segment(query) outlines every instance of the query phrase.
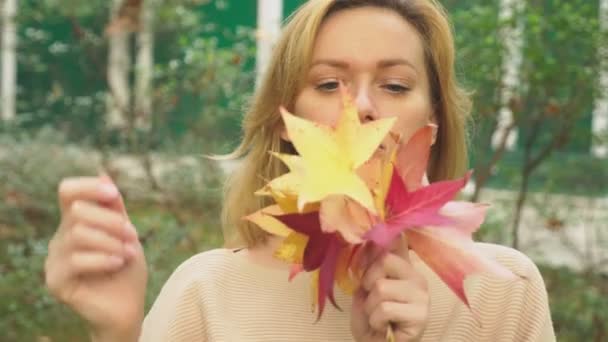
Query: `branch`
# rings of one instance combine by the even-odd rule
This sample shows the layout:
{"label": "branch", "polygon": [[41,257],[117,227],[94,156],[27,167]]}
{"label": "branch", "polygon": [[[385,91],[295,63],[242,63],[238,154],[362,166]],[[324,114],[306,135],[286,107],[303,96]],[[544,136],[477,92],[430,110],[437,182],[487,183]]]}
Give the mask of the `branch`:
{"label": "branch", "polygon": [[80,44],[84,51],[86,55],[91,61],[95,67],[97,71],[105,70],[102,64],[98,58],[99,54],[95,53],[88,48],[83,42],[87,33],[85,31],[78,21],[73,15],[69,17],[72,28],[73,35],[78,43]]}
{"label": "branch", "polygon": [[117,11],[116,15],[106,28],[105,34],[109,36],[121,33],[131,33],[139,31],[140,27],[141,12],[143,0],[124,0],[121,6]]}
{"label": "branch", "polygon": [[[551,142],[542,149],[535,157],[528,161],[527,165],[525,167],[526,171],[530,172],[536,168],[543,160],[550,156],[554,149],[562,144],[567,137],[569,132],[571,129],[568,124],[574,120],[575,120],[578,115],[570,114],[563,114],[560,122],[561,126],[558,133],[554,134]],[[569,106],[562,107],[562,112],[569,113],[573,113],[576,111],[575,107],[582,95],[578,94],[576,98],[568,103]],[[531,136],[526,147],[530,148],[538,135],[537,132],[542,116],[539,116],[538,120],[535,121],[535,126]]]}
{"label": "branch", "polygon": [[525,171],[528,173],[532,171],[544,160],[549,157],[555,148],[560,145],[563,140],[567,137],[568,129],[567,125],[563,124],[558,134],[554,135],[553,139],[552,139],[551,143],[547,144],[535,157],[530,160],[525,167]]}
{"label": "branch", "polygon": [[501,160],[503,155],[506,150],[507,141],[510,134],[516,125],[516,121],[514,119],[505,129],[500,139],[499,144],[497,148],[494,152],[490,161],[478,171],[475,184],[475,191],[471,199],[474,203],[478,200],[481,189],[485,184],[490,175],[492,168]]}
{"label": "branch", "polygon": [[[98,78],[103,79],[110,96],[114,99],[118,98],[116,90],[112,86],[109,80],[109,76],[106,68],[98,58],[98,55],[87,46],[83,42],[85,35],[85,31],[74,16],[70,17],[72,26],[72,31],[75,37],[98,72]],[[128,118],[127,127],[125,127],[127,132],[132,132],[134,125],[134,113],[127,107],[120,105],[118,101],[113,101],[113,105],[124,117]]]}
{"label": "branch", "polygon": [[[154,174],[152,165],[153,165],[152,159],[149,151],[144,152],[142,152],[141,161],[147,177],[153,190],[155,190],[161,193],[162,197],[161,201],[165,208],[173,215],[181,229],[185,228],[188,220],[181,215],[180,204],[166,189],[162,187],[160,182]],[[186,232],[185,237],[192,249],[196,249],[197,244],[191,235]]]}

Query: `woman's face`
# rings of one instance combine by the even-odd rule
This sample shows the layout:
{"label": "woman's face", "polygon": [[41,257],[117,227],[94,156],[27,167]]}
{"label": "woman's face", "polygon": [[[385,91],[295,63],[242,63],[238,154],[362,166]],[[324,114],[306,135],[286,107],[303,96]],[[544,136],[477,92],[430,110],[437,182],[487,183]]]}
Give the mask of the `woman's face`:
{"label": "woman's face", "polygon": [[362,122],[391,116],[398,117],[392,132],[401,134],[404,139],[408,139],[418,129],[434,121],[429,86],[422,42],[416,29],[395,12],[370,6],[338,12],[327,19],[320,29],[314,47],[311,68],[306,76],[306,83],[296,99],[294,111],[296,115],[327,125],[335,125],[341,112],[342,104],[339,89],[340,82],[344,83],[353,97]]}

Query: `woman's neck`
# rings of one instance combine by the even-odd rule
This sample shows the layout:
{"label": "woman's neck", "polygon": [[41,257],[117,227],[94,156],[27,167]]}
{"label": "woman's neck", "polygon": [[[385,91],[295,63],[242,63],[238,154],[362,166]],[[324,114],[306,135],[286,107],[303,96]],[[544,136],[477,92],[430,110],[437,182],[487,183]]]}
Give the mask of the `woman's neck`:
{"label": "woman's neck", "polygon": [[278,249],[284,239],[276,236],[269,236],[265,242],[252,247],[246,248],[238,253],[241,254],[250,261],[259,265],[275,269],[282,269],[289,270],[289,265],[283,261],[279,260],[272,255],[274,255],[274,251]]}

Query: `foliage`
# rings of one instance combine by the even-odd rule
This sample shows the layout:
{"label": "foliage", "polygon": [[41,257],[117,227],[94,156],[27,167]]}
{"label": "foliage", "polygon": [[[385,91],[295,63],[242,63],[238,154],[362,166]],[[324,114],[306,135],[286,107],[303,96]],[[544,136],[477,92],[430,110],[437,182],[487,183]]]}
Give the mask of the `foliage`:
{"label": "foliage", "polygon": [[[586,1],[537,0],[525,2],[520,8],[514,8],[512,18],[501,19],[497,3],[474,4],[469,12],[464,8],[455,9],[455,19],[469,19],[458,22],[465,31],[457,40],[463,47],[462,64],[482,95],[475,98],[477,107],[476,117],[480,123],[473,147],[476,172],[476,188],[472,200],[478,200],[481,188],[485,186],[490,176],[506,182],[512,187],[517,184],[517,198],[514,204],[512,227],[512,245],[517,248],[519,241],[520,222],[527,196],[532,188],[548,191],[595,193],[605,194],[607,190],[588,182],[562,183],[549,182],[550,187],[543,187],[533,181],[556,178],[552,174],[553,170],[545,166],[558,164],[559,158],[569,153],[577,153],[577,159],[587,159],[591,165],[591,113],[599,84],[597,76],[602,66],[597,57],[601,39],[597,13],[598,3]],[[521,37],[523,62],[519,70],[519,85],[510,90],[510,98],[501,98],[501,94],[510,87],[500,75],[504,74],[502,56],[507,56],[509,38],[504,34],[510,30]],[[506,139],[495,149],[487,148],[492,145],[492,134],[498,126],[497,112],[506,105],[511,111],[514,119],[506,132],[518,133],[517,147],[515,153],[505,153]],[[514,177],[507,180],[496,174],[497,168],[509,169],[515,167]],[[480,39],[471,39],[470,32],[484,32]],[[502,167],[514,157],[519,157],[516,163]],[[493,12],[496,19],[483,19]],[[536,177],[541,168],[546,173],[540,177]],[[481,52],[474,55],[471,51]]]}
{"label": "foliage", "polygon": [[[513,20],[499,21],[498,2],[472,1],[464,5],[454,1],[445,3],[452,11],[455,25],[459,67],[459,71],[467,86],[474,91],[474,127],[471,147],[475,166],[479,168],[490,162],[495,151],[488,148],[497,123],[497,114],[502,104],[500,94],[504,86],[501,79],[504,49],[501,31],[508,27],[523,26],[523,65],[521,69],[521,86],[517,87],[513,98],[507,104],[514,114],[519,133],[517,151],[511,158],[518,156],[520,165],[526,165],[525,154],[517,154],[530,144],[533,154],[541,151],[555,139],[552,151],[564,152],[557,156],[548,156],[555,161],[567,153],[574,153],[592,159],[588,153],[591,142],[591,111],[598,84],[597,80],[600,64],[596,57],[600,40],[597,16],[597,2],[581,1],[539,0],[525,2],[524,12],[516,12]],[[565,125],[568,129],[564,136],[556,136]],[[500,167],[503,160],[499,159],[493,166]],[[563,186],[561,191],[569,191],[570,186]],[[593,186],[585,188],[588,192],[594,190]]]}
{"label": "foliage", "polygon": [[3,200],[0,204],[0,224],[6,227],[21,227],[18,233],[24,238],[38,238],[45,236],[55,230],[50,221],[59,215],[56,197],[57,184],[64,176],[89,175],[96,173],[94,166],[90,164],[90,158],[85,158],[85,154],[73,144],[68,144],[64,135],[58,133],[54,130],[47,127],[33,134],[19,131],[12,135],[6,134],[0,135],[0,195]]}
{"label": "foliage", "polygon": [[[474,125],[471,148],[478,188],[520,189],[519,201],[511,204],[517,209],[513,217],[515,227],[528,192],[546,192],[593,196],[606,196],[608,188],[602,176],[606,171],[605,160],[595,158],[589,154],[591,139],[590,118],[597,82],[600,65],[596,57],[600,39],[597,18],[597,2],[569,2],[554,0],[525,2],[524,12],[517,12],[512,20],[503,21],[499,19],[499,2],[473,1],[466,4],[456,1],[446,1],[446,5],[452,10],[456,31],[457,48],[461,75],[468,87],[474,89]],[[515,90],[514,97],[506,104],[514,113],[519,135],[518,144],[513,152],[489,148],[497,123],[497,114],[502,103],[500,96],[504,85],[501,81],[503,56],[506,52],[501,30],[518,25],[523,26],[524,64],[520,71],[522,83]],[[501,242],[508,242],[503,233],[508,225],[506,220],[499,223]],[[601,135],[593,138],[599,141],[605,137]],[[562,165],[578,165],[571,168]],[[478,191],[472,196],[477,199]],[[507,204],[503,209],[509,211]]]}
{"label": "foliage", "polygon": [[[598,76],[601,66],[597,58],[597,49],[607,38],[598,36],[598,1],[582,1],[543,0],[525,1],[524,11],[516,13],[513,20],[501,22],[499,18],[499,1],[474,1],[443,1],[451,12],[456,32],[459,72],[466,85],[474,91],[474,125],[471,148],[477,175],[486,167],[491,174],[487,186],[500,189],[516,189],[522,186],[522,192],[557,193],[604,197],[608,194],[608,185],[605,181],[608,163],[604,160],[593,157],[589,152],[591,143],[591,111],[598,87]],[[560,341],[592,340],[597,341],[605,340],[607,331],[605,314],[608,310],[608,302],[599,298],[605,296],[608,280],[591,270],[584,274],[546,267],[541,269],[548,286],[555,326]],[[516,88],[515,97],[506,104],[514,113],[519,134],[518,145],[514,151],[498,155],[489,147],[497,122],[497,113],[502,104],[500,94],[504,85],[501,81],[504,48],[500,30],[519,24],[524,26],[524,62],[520,71],[522,83]],[[514,216],[510,209],[515,204],[512,197],[493,202],[497,208],[489,212],[487,221],[477,235],[481,240],[507,243],[512,240],[507,229]],[[545,203],[528,203],[528,206],[540,213],[548,209]],[[561,216],[576,216],[577,212],[567,213],[562,209]],[[606,137],[597,136],[598,141]]]}
{"label": "foliage", "polygon": [[[553,157],[540,164],[531,180],[530,192],[547,192],[557,194],[565,194],[583,196],[604,197],[608,192],[608,180],[604,175],[608,174],[608,164],[605,159],[598,158],[587,155],[563,152],[555,152]],[[521,181],[520,171],[522,155],[521,151],[516,151],[506,154],[498,165],[493,169],[493,177],[489,181],[488,186],[492,188],[505,189],[514,189],[518,187]],[[564,167],[564,165],[572,165],[576,167]],[[580,176],[583,171],[586,176]]]}
{"label": "foliage", "polygon": [[[152,132],[127,132],[107,132],[104,118],[108,96],[106,75],[108,47],[104,31],[108,19],[110,2],[98,1],[83,3],[76,0],[74,6],[67,6],[64,1],[47,0],[42,2],[29,0],[21,3],[18,21],[20,46],[19,53],[19,93],[17,107],[18,115],[14,126],[32,130],[48,124],[63,131],[71,142],[89,138],[98,146],[115,145],[127,137],[131,146],[143,144],[157,146],[174,142],[186,135],[200,144],[197,151],[224,152],[235,143],[242,107],[252,89],[255,76],[252,70],[254,51],[254,35],[251,27],[221,27],[209,21],[210,15],[221,13],[223,7],[207,1],[182,0],[156,5],[154,56],[155,60],[152,96],[154,111]],[[128,107],[129,116],[133,119],[136,114]],[[138,71],[133,69],[131,77]],[[135,49],[134,37],[131,43]]]}
{"label": "foliage", "polygon": [[541,271],[549,292],[553,323],[557,335],[560,341],[605,341],[608,336],[608,276],[591,273],[578,274],[564,268],[553,269],[544,267]]}

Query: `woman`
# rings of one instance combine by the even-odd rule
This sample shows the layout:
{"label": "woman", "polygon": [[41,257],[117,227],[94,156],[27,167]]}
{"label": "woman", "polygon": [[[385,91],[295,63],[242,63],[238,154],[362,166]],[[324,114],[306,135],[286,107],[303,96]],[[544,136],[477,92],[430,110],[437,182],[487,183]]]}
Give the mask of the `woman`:
{"label": "woman", "polygon": [[[63,216],[59,229],[50,244],[46,268],[46,282],[52,293],[70,306],[90,323],[94,341],[307,341],[384,341],[388,325],[393,325],[396,341],[555,341],[543,280],[536,267],[527,257],[509,248],[486,244],[476,245],[481,251],[501,263],[524,280],[512,282],[481,276],[466,280],[471,309],[467,308],[408,248],[406,240],[394,245],[388,253],[367,262],[361,288],[353,298],[337,296],[343,312],[329,308],[316,324],[310,309],[309,275],[300,275],[291,283],[286,280],[287,266],[271,257],[280,241],[240,218],[269,204],[252,195],[263,186],[262,179],[273,179],[286,171],[277,160],[269,157],[268,150],[294,153],[277,110],[282,104],[299,116],[325,124],[333,124],[341,111],[338,86],[342,81],[353,95],[362,122],[389,116],[397,116],[395,129],[406,138],[431,121],[438,126],[428,171],[430,181],[455,178],[464,174],[466,163],[465,125],[469,108],[468,98],[455,81],[453,40],[447,18],[441,6],[433,0],[311,0],[293,15],[276,47],[273,62],[244,120],[244,139],[232,157],[243,157],[242,165],[228,183],[223,216],[226,236],[230,243],[240,244],[244,249],[220,249],[198,254],[182,264],[171,276],[142,324],[146,271],[142,250],[116,187],[106,177],[70,179],[61,182],[59,193]],[[236,239],[230,234],[238,231]]]}

